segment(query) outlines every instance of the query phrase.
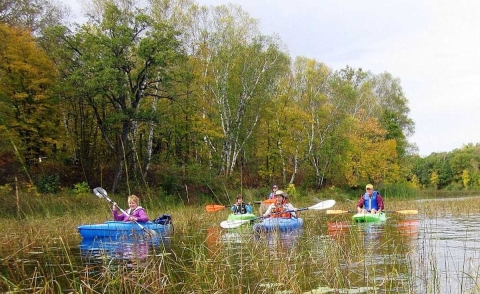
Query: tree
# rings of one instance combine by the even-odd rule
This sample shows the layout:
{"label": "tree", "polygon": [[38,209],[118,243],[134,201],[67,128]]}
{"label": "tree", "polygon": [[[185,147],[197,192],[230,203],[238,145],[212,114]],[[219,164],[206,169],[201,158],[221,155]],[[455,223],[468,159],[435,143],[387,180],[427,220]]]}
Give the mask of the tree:
{"label": "tree", "polygon": [[57,76],[54,64],[43,51],[39,49],[29,31],[0,24],[0,37],[4,41],[0,43],[0,104],[2,125],[6,127],[21,144],[21,149],[24,153],[25,159],[29,163],[37,162],[39,158],[55,154],[62,146],[60,139],[62,133],[61,114],[57,99],[51,90],[56,81]]}
{"label": "tree", "polygon": [[439,177],[437,172],[435,171],[431,173],[430,182],[436,190],[437,188],[438,190],[439,184]]}
{"label": "tree", "polygon": [[[115,155],[116,159],[115,178],[113,182],[113,191],[123,177],[123,171],[132,171],[134,175],[144,175],[150,158],[144,149],[140,151],[139,130],[148,128],[148,124],[155,119],[155,108],[151,106],[158,99],[174,100],[180,94],[175,92],[174,85],[183,81],[180,68],[185,59],[179,43],[175,38],[175,32],[167,25],[155,21],[140,11],[126,9],[122,9],[114,4],[107,3],[102,17],[98,19],[93,17],[73,35],[64,35],[60,33],[65,57],[69,58],[68,66],[64,68],[65,86],[76,89],[76,97],[86,103],[91,109],[106,144]],[[139,157],[147,161],[142,164],[138,162]]]}

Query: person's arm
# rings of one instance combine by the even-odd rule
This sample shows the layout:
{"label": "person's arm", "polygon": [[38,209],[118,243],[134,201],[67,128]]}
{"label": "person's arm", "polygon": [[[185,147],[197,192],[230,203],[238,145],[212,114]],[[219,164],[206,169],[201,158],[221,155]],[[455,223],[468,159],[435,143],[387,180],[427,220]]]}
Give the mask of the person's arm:
{"label": "person's arm", "polygon": [[272,210],[274,206],[274,204],[270,204],[268,208],[267,207],[267,211],[262,215],[265,217],[269,216],[270,215]]}
{"label": "person's arm", "polygon": [[357,208],[363,208],[364,204],[364,196],[362,195],[358,203],[357,204]]}
{"label": "person's arm", "polygon": [[246,207],[247,213],[252,214],[253,213],[253,209],[251,205],[247,204]]}
{"label": "person's arm", "polygon": [[118,210],[114,209],[115,210],[112,210],[113,219],[116,221],[124,221],[126,216],[122,213],[118,214]]}
{"label": "person's arm", "polygon": [[[295,210],[296,208],[290,203],[287,204],[287,209],[290,210]],[[296,212],[292,211],[294,212],[291,212],[292,217],[297,218],[297,216]]]}
{"label": "person's arm", "polygon": [[384,210],[384,203],[383,198],[378,192],[377,196],[378,212],[380,212]]}
{"label": "person's arm", "polygon": [[148,216],[143,208],[140,209],[139,209],[134,213],[135,215],[134,217],[136,221],[141,222],[145,222],[149,221],[149,220]]}

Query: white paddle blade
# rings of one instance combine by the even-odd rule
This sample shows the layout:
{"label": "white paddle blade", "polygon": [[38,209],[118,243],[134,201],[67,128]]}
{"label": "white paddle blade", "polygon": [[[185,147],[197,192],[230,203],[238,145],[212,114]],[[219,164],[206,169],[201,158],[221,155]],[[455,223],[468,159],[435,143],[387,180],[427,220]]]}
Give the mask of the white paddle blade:
{"label": "white paddle blade", "polygon": [[321,202],[308,208],[309,209],[318,210],[327,209],[333,207],[335,204],[336,203],[335,200],[328,200]]}
{"label": "white paddle blade", "polygon": [[102,198],[100,197],[105,197],[107,196],[107,192],[102,188],[101,187],[97,187],[93,189],[93,192],[97,197]]}
{"label": "white paddle blade", "polygon": [[229,229],[238,227],[251,221],[252,220],[225,220],[227,221],[222,221],[220,224],[221,227],[225,229]]}

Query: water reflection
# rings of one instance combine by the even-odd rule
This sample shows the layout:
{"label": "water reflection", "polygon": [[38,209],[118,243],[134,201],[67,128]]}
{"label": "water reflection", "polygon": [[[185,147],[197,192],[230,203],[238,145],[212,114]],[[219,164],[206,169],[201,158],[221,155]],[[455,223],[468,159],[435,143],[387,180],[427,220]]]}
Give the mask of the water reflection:
{"label": "water reflection", "polygon": [[79,246],[82,263],[91,265],[96,264],[106,264],[104,263],[114,264],[122,261],[126,261],[129,267],[140,266],[142,265],[142,261],[144,261],[150,256],[166,250],[170,245],[171,239],[168,237],[164,237],[147,240],[138,240],[132,239],[128,240],[116,240],[100,238],[96,239],[83,239]]}
{"label": "water reflection", "polygon": [[299,228],[292,231],[286,232],[280,232],[274,231],[266,233],[258,233],[254,234],[256,242],[264,242],[269,248],[280,249],[285,249],[290,250],[296,245],[303,233],[303,229]]}

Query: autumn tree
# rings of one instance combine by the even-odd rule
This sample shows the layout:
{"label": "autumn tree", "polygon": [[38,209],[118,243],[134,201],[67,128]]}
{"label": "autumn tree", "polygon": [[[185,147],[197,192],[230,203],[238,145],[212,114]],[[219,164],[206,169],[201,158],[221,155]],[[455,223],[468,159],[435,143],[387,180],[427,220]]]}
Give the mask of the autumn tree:
{"label": "autumn tree", "polygon": [[20,142],[21,149],[27,162],[38,162],[38,158],[54,156],[62,147],[61,139],[63,132],[61,114],[57,98],[51,90],[56,81],[57,76],[55,66],[45,53],[39,48],[28,30],[13,27],[0,23],[0,68],[0,105],[2,126],[8,129],[15,141]]}

